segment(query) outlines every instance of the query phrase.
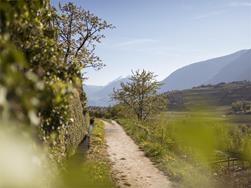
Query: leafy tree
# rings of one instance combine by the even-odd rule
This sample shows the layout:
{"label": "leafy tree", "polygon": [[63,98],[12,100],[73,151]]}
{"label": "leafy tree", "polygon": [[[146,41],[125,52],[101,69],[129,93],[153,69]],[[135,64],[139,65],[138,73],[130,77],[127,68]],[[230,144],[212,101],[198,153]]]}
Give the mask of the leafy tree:
{"label": "leafy tree", "polygon": [[154,73],[143,70],[142,71],[138,70],[135,72],[132,71],[132,75],[127,83],[121,83],[121,88],[117,90],[114,90],[113,96],[113,100],[114,99],[120,103],[124,104],[132,110],[139,120],[144,120],[151,116],[153,113],[163,109],[163,104],[166,104],[165,103],[162,97],[157,95],[157,91],[160,86],[160,84],[156,79],[156,75],[154,75]]}
{"label": "leafy tree", "polygon": [[102,68],[104,65],[99,57],[95,54],[96,44],[101,42],[101,39],[105,37],[102,33],[105,29],[110,29],[114,27],[105,21],[86,10],[80,7],[76,7],[73,3],[68,3],[63,6],[59,5],[59,10],[55,22],[59,30],[59,42],[63,49],[64,55],[64,62],[67,64],[80,63],[84,68],[91,67],[98,69]]}
{"label": "leafy tree", "polygon": [[[67,3],[62,6],[59,3],[59,9],[57,13],[55,8],[55,18],[54,23],[58,29],[58,38],[59,44],[63,50],[63,61],[65,64],[67,72],[72,72],[72,74],[77,74],[78,77],[84,79],[84,78],[81,72],[84,68],[94,68],[97,70],[101,69],[104,65],[99,57],[95,53],[96,45],[102,41],[100,40],[106,36],[102,33],[104,30],[113,28],[113,26],[90,12],[80,7],[78,7],[72,3]],[[83,92],[82,83],[79,83],[77,86],[80,96],[83,108],[83,113],[86,114],[86,96],[84,90]]]}

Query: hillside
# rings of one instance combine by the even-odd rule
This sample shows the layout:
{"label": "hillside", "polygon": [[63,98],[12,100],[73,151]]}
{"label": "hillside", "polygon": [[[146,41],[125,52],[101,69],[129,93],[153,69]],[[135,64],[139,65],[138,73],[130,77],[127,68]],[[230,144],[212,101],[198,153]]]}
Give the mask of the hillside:
{"label": "hillside", "polygon": [[245,80],[251,80],[251,50],[247,50],[249,51],[246,51],[234,61],[228,64],[224,67],[210,80],[207,82],[213,84],[221,82],[229,82]]}
{"label": "hillside", "polygon": [[174,90],[180,90],[187,89],[204,84],[216,84],[222,82],[226,82],[247,80],[251,80],[250,72],[251,70],[251,49],[247,50],[242,50],[232,54],[204,61],[192,64],[179,69],[172,73],[172,74],[162,81],[163,85],[159,92],[164,92]]}
{"label": "hillside", "polygon": [[197,87],[190,89],[180,91],[176,91],[168,92],[166,94],[169,104],[169,106],[168,104],[170,110],[187,110],[191,107],[197,106],[200,105],[211,105],[216,107],[223,106],[231,106],[232,103],[237,101],[240,100],[251,100],[251,82],[245,81],[241,81],[243,82],[236,82],[228,83],[226,84],[222,83],[215,85],[209,85]]}
{"label": "hillside", "polygon": [[[213,84],[217,84],[223,82],[230,82],[247,80],[251,81],[251,49],[247,50],[242,50],[232,54],[216,58],[211,59],[186,66],[175,71],[169,76],[161,82],[163,84],[159,91],[161,94],[168,91],[190,89],[197,86],[203,85]],[[109,106],[114,104],[114,101],[111,100],[111,96],[114,88],[117,89],[120,87],[120,83],[128,80],[128,78],[122,78],[120,77],[104,86],[83,85],[86,92],[89,106]]]}
{"label": "hillside", "polygon": [[93,95],[103,89],[103,86],[89,85],[84,85],[83,88],[84,86],[84,90],[85,90],[87,95],[89,96]]}

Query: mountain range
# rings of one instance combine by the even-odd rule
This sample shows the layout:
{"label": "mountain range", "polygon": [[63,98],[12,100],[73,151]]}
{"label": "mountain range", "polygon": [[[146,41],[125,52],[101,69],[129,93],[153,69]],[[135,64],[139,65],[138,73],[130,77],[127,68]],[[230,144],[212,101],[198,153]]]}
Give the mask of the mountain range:
{"label": "mountain range", "polygon": [[120,84],[121,82],[125,82],[129,79],[120,77],[118,78],[104,86],[100,86],[86,85],[83,86],[87,96],[89,106],[110,106],[114,104],[116,102],[111,99],[111,98],[113,91],[113,89],[118,89],[120,88]]}
{"label": "mountain range", "polygon": [[[202,85],[215,84],[223,82],[229,82],[247,80],[251,81],[251,49],[238,51],[232,54],[203,61],[191,64],[183,67],[175,71],[162,81],[161,80],[162,85],[159,91],[161,93],[168,91],[190,89],[190,88]],[[110,97],[112,94],[114,88],[117,89],[120,87],[120,83],[123,82],[128,81],[128,77],[126,78],[121,78],[121,77],[104,86],[100,86],[84,85],[84,89],[87,95],[88,103],[91,106],[107,106],[115,104]]]}

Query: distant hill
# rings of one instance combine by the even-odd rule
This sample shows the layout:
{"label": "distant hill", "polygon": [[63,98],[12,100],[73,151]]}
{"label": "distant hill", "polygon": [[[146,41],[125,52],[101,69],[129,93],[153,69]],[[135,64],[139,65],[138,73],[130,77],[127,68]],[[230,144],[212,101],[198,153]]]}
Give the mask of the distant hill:
{"label": "distant hill", "polygon": [[247,51],[242,52],[240,56],[222,68],[214,77],[210,79],[207,83],[214,84],[222,82],[229,82],[247,80],[251,81],[251,50],[247,50]]}
{"label": "distant hill", "polygon": [[[242,81],[245,80],[251,81],[251,49],[247,50],[242,50],[232,54],[216,58],[211,59],[186,66],[175,71],[169,76],[161,82],[163,84],[159,91],[161,93],[169,91],[189,89],[202,85],[215,84],[226,82]],[[113,105],[114,101],[111,100],[111,96],[114,88],[117,89],[120,87],[120,83],[128,80],[128,78],[121,78],[121,77],[104,86],[100,86],[84,85],[84,89],[87,95],[88,101],[89,106],[106,106]]]}
{"label": "distant hill", "polygon": [[90,96],[91,96],[103,89],[103,86],[88,85],[84,85],[84,89],[89,97]]}
{"label": "distant hill", "polygon": [[192,107],[198,106],[205,105],[213,106],[215,111],[217,106],[221,106],[230,107],[233,102],[245,100],[243,101],[251,101],[251,82],[247,81],[237,81],[239,82],[222,83],[214,85],[206,85],[180,91],[174,91],[166,92],[165,94],[167,97],[169,110],[188,110]]}
{"label": "distant hill", "polygon": [[222,82],[227,82],[247,80],[251,80],[251,49],[247,50],[242,50],[232,54],[204,61],[192,64],[179,69],[172,73],[172,74],[162,81],[163,86],[161,87],[160,92],[163,92],[175,90],[180,90],[187,89],[204,84],[216,84]]}
{"label": "distant hill", "polygon": [[109,106],[114,104],[115,102],[111,100],[111,96],[113,92],[113,89],[118,89],[120,88],[120,84],[121,82],[125,82],[129,79],[120,77],[118,78],[104,86],[100,86],[84,85],[84,90],[86,93],[88,101],[88,105],[91,106]]}

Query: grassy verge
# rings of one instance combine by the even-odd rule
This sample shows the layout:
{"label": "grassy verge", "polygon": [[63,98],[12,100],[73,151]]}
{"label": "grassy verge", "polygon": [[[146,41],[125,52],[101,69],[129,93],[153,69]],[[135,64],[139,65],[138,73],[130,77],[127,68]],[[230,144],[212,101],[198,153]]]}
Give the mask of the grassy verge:
{"label": "grassy verge", "polygon": [[[149,157],[164,173],[170,177],[172,181],[177,182],[177,187],[189,187],[193,188],[201,187],[232,187],[221,179],[211,165],[218,153],[222,154],[222,153],[226,154],[233,152],[241,152],[241,148],[243,144],[241,140],[245,137],[236,126],[226,124],[224,120],[216,115],[204,113],[196,114],[181,113],[179,114],[175,113],[173,114],[165,114],[159,115],[147,122],[141,123],[135,120],[129,119],[118,119],[119,123],[123,126],[125,130],[145,152],[145,155]],[[232,181],[228,179],[228,183]],[[222,184],[223,181],[224,186]]]}
{"label": "grassy verge", "polygon": [[[147,129],[145,125],[141,125],[139,122],[129,119],[118,119],[118,121],[124,128],[128,135],[130,135],[133,139],[139,146],[144,152],[146,156],[150,158],[157,167],[167,175],[174,184],[178,187],[191,187],[195,188],[200,187],[211,187],[210,182],[210,178],[207,177],[206,172],[200,172],[200,170],[194,167],[192,163],[186,160],[184,160],[185,156],[180,156],[173,151],[172,150],[172,139],[169,140],[170,145],[166,145],[161,141],[157,141],[153,139],[149,129]],[[170,138],[165,139],[168,140]]]}
{"label": "grassy verge", "polygon": [[91,146],[89,150],[87,150],[87,144],[85,143],[80,144],[79,148],[76,154],[70,161],[68,165],[68,169],[66,171],[63,175],[63,187],[67,188],[74,187],[78,188],[83,187],[98,188],[102,187],[103,188],[114,188],[115,184],[111,178],[110,167],[109,162],[107,158],[106,146],[104,140],[104,132],[103,121],[97,120],[94,127],[90,142],[91,142]]}
{"label": "grassy verge", "polygon": [[93,133],[91,137],[90,144],[91,146],[89,150],[87,155],[87,159],[84,164],[90,165],[91,170],[92,174],[91,176],[96,178],[94,178],[96,182],[101,182],[103,186],[108,187],[115,187],[115,185],[111,177],[109,161],[108,162],[106,147],[104,137],[104,124],[101,120],[97,120],[95,126],[94,130],[93,128]]}

